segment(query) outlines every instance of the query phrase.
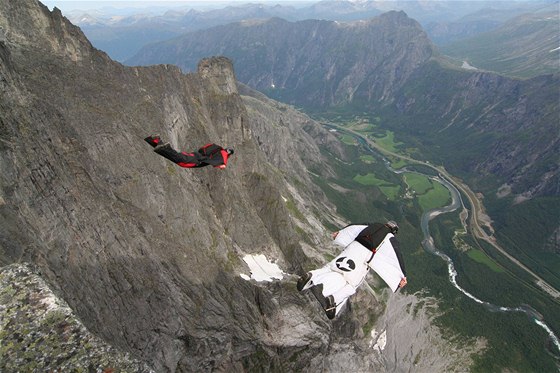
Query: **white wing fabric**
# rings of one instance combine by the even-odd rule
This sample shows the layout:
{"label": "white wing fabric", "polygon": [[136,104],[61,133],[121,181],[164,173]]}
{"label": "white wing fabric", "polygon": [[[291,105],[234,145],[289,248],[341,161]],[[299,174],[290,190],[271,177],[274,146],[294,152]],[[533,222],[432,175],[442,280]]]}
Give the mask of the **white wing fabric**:
{"label": "white wing fabric", "polygon": [[387,284],[394,293],[397,289],[400,282],[405,276],[401,268],[395,251],[390,241],[392,234],[388,234],[378,249],[369,265]]}
{"label": "white wing fabric", "polygon": [[339,231],[334,241],[334,243],[340,246],[345,247],[352,243],[359,234],[363,229],[367,228],[367,225],[351,225]]}

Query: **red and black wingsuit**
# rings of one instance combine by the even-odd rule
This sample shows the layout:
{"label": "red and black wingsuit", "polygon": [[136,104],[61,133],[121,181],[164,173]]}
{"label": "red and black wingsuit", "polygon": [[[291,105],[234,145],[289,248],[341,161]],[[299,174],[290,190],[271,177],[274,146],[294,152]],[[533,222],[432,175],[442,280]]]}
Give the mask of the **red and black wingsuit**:
{"label": "red and black wingsuit", "polygon": [[212,143],[204,145],[196,152],[189,153],[185,152],[179,152],[173,149],[169,143],[163,143],[158,135],[153,135],[145,138],[144,140],[154,147],[154,151],[167,159],[184,168],[195,168],[208,166],[210,165],[216,168],[224,169],[226,166],[228,161],[228,157],[234,153],[234,150],[230,148],[223,148],[220,146]]}

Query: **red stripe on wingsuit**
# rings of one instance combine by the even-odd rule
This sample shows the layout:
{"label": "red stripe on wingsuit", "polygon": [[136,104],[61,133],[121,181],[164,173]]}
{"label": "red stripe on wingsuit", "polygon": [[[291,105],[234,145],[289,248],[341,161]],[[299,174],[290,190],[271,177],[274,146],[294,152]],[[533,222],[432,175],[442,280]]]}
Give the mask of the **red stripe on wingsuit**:
{"label": "red stripe on wingsuit", "polygon": [[190,163],[180,162],[176,164],[180,166],[180,167],[187,168],[192,168],[196,166],[196,163]]}
{"label": "red stripe on wingsuit", "polygon": [[224,164],[215,166],[213,167],[221,168],[225,168],[227,164],[229,154],[228,156],[228,154],[226,150],[221,150],[221,154],[223,159],[223,163]]}

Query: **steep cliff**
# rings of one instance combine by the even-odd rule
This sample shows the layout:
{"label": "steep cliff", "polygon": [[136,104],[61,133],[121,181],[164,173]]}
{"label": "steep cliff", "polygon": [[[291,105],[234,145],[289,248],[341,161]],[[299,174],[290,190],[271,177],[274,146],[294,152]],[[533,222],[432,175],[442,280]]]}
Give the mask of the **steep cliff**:
{"label": "steep cliff", "polygon": [[[292,215],[281,196],[302,212],[306,240],[321,244],[326,232],[321,224],[307,224],[301,201],[309,201],[302,162],[293,162],[294,172],[301,179],[298,188],[287,182],[253,140],[250,117],[237,90],[230,61],[218,58],[202,61],[197,74],[183,75],[176,67],[125,68],[92,47],[79,30],[66,21],[57,10],[52,13],[35,1],[1,2],[0,21],[3,36],[1,46],[1,189],[0,226],[1,261],[5,264],[17,261],[31,261],[91,331],[118,347],[150,363],[155,370],[208,370],[221,367],[281,366],[278,358],[263,361],[263,356],[298,353],[325,350],[319,342],[329,334],[330,326],[317,315],[309,318],[299,297],[278,302],[282,287],[262,288],[238,276],[249,271],[240,258],[248,253],[264,253],[287,271],[296,272],[306,261]],[[211,141],[235,147],[236,152],[228,170],[181,170],[153,153],[141,138],[156,131],[178,148],[194,148]],[[299,340],[309,334],[309,342],[296,347],[267,337],[285,309],[293,310],[308,327]]]}
{"label": "steep cliff", "polygon": [[[3,356],[18,358],[2,359],[2,371],[15,367],[46,370],[67,366],[71,369],[135,369],[160,371],[337,371],[343,366],[354,371],[384,369],[383,355],[371,356],[370,336],[365,328],[384,312],[383,303],[362,292],[341,319],[329,323],[310,296],[296,293],[294,275],[324,261],[333,251],[325,225],[338,226],[343,223],[319,189],[309,179],[307,167],[314,164],[317,170],[323,161],[315,143],[301,131],[303,126],[336,149],[336,140],[306,116],[254,93],[240,96],[230,60],[218,57],[201,60],[195,73],[183,75],[178,68],[165,65],[133,69],[114,62],[97,49],[55,9],[53,13],[35,0],[0,2],[0,239],[2,335]],[[183,170],[153,153],[142,137],[157,132],[179,149],[192,150],[210,141],[234,147],[236,151],[226,170],[205,169]],[[251,271],[242,259],[248,254],[263,254],[285,271],[283,280],[263,284],[242,278]],[[51,324],[65,351],[53,350],[41,333],[38,341],[13,332],[22,324],[40,333]],[[44,297],[61,306],[49,324],[42,324]],[[63,361],[48,358],[36,362],[34,352],[47,346],[52,356],[69,356]],[[438,347],[426,346],[426,363],[441,355]],[[401,345],[424,344],[418,339],[402,340]],[[23,268],[11,263],[27,263]]]}

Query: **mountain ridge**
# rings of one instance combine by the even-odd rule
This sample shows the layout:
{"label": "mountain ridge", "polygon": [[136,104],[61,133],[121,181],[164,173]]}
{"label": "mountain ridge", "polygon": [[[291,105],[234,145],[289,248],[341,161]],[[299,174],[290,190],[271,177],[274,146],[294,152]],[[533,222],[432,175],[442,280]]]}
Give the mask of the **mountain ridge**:
{"label": "mountain ridge", "polygon": [[442,52],[456,58],[467,60],[470,64],[479,68],[518,78],[529,78],[541,75],[557,73],[560,69],[560,51],[556,42],[560,36],[557,26],[560,19],[557,11],[532,14],[524,14],[508,21],[500,27],[492,31],[480,34],[474,37],[448,45],[442,48]]}
{"label": "mountain ridge", "polygon": [[[426,61],[433,55],[433,47],[417,22],[407,17],[404,12],[392,11],[366,21],[343,23],[311,20],[291,22],[276,18],[254,24],[237,23],[188,34],[170,41],[142,49],[137,56],[127,61],[127,64],[173,63],[187,71],[191,70],[196,59],[203,54],[226,55],[243,67],[236,70],[240,81],[274,98],[285,97],[291,105],[297,103],[289,97],[298,94],[298,105],[319,106],[339,105],[352,99],[356,88],[361,85],[371,86],[368,95],[386,101],[391,94],[390,90],[401,85],[416,64]],[[386,62],[386,58],[402,67],[400,74],[394,74]],[[410,43],[408,50],[399,48],[405,42]],[[273,38],[278,32],[286,36],[281,39]],[[366,33],[376,34],[376,38],[367,38]],[[302,87],[297,93],[294,87]],[[371,53],[377,49],[382,53]],[[321,82],[318,77],[326,77]],[[377,73],[373,78],[373,69]]]}
{"label": "mountain ridge", "polygon": [[[138,14],[123,18],[120,11],[105,15],[100,10],[87,13],[69,10],[68,16],[71,21],[82,28],[90,40],[98,47],[108,52],[111,57],[120,61],[127,60],[143,46],[151,42],[163,41],[184,33],[243,20],[279,17],[292,21],[308,19],[340,21],[344,22],[367,19],[392,10],[402,10],[421,23],[435,43],[439,45],[495,28],[502,24],[506,19],[525,12],[534,12],[550,4],[535,1],[514,3],[502,2],[476,2],[460,1],[429,3],[416,1],[396,2],[384,2],[366,1],[360,2],[339,0],[293,5],[271,5],[264,3],[229,5],[219,9],[206,9],[182,8],[171,9],[163,15],[145,14]],[[116,13],[118,17],[110,17]]]}

